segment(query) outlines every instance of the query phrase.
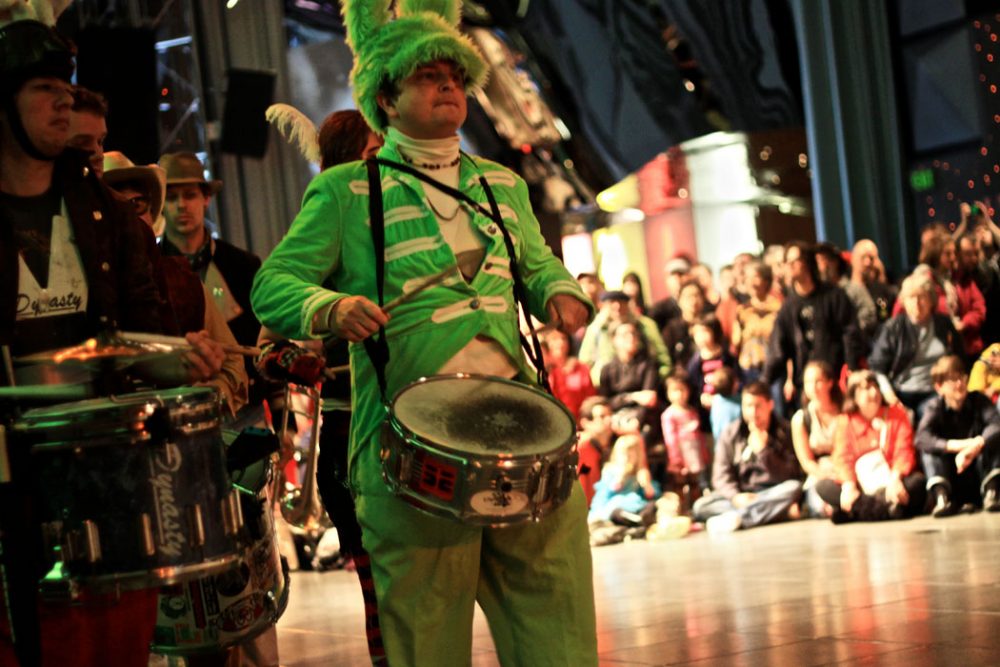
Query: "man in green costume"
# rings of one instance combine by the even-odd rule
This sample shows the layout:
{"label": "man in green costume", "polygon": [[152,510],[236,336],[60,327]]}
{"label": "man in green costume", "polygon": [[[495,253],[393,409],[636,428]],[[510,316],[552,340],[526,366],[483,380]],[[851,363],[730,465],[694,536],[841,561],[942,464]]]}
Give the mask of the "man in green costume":
{"label": "man in green costume", "polygon": [[451,266],[453,275],[386,314],[377,304],[377,269],[369,211],[369,177],[364,162],[348,163],[323,172],[309,186],[300,212],[286,236],[257,273],[252,293],[253,308],[265,326],[293,339],[318,338],[331,332],[354,343],[350,346],[354,406],[349,469],[365,546],[370,554],[378,606],[378,619],[388,662],[393,665],[457,665],[470,663],[473,608],[477,601],[487,616],[500,660],[505,665],[596,665],[596,631],[585,500],[578,484],[566,502],[540,522],[486,529],[424,514],[393,495],[381,477],[379,431],[387,416],[373,363],[362,344],[383,326],[389,355],[385,371],[387,398],[420,377],[465,371],[532,382],[535,377],[519,347],[517,308],[512,290],[512,264],[500,226],[483,212],[496,208],[510,232],[530,314],[573,334],[592,316],[592,307],[567,270],[544,244],[522,180],[504,167],[460,152],[457,132],[466,117],[466,94],[484,83],[488,69],[477,49],[457,29],[461,4],[455,0],[400,0],[394,21],[387,0],[344,1],[345,22],[355,58],[352,80],[357,105],[373,129],[387,137],[378,157],[403,164],[465,194],[458,200],[402,170],[381,166],[380,183],[384,221],[384,303],[392,300]]}

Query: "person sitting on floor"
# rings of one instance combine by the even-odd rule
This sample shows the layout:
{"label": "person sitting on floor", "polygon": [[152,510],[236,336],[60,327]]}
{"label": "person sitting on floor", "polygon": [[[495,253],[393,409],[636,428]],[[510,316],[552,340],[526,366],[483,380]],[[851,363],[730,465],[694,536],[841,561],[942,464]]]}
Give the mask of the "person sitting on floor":
{"label": "person sitting on floor", "polygon": [[871,371],[858,371],[849,376],[844,412],[838,422],[832,457],[836,471],[834,479],[822,479],[816,483],[817,492],[834,510],[831,518],[836,524],[854,520],[873,521],[903,518],[916,515],[923,511],[926,496],[925,477],[916,467],[916,458],[913,443],[913,431],[906,409],[898,403],[887,405],[875,373]]}
{"label": "person sitting on floor", "polygon": [[668,471],[676,491],[680,494],[685,507],[689,507],[708,490],[710,484],[708,451],[705,441],[705,436],[701,431],[701,418],[698,410],[691,403],[691,389],[688,376],[683,370],[676,370],[666,379],[666,392],[670,404],[661,414],[662,432],[667,453]]}
{"label": "person sitting on floor", "polygon": [[740,383],[734,370],[724,366],[717,369],[708,376],[707,381],[714,389],[709,415],[712,437],[712,448],[714,451],[714,443],[720,439],[723,430],[734,421],[738,420],[741,416]]}
{"label": "person sitting on floor", "polygon": [[704,521],[709,533],[723,533],[798,517],[798,503],[802,491],[801,471],[793,449],[788,422],[773,414],[774,405],[767,385],[759,381],[747,385],[742,395],[742,419],[729,425],[715,447],[712,479],[714,491],[694,503],[692,514],[695,521]]}
{"label": "person sitting on floor", "polygon": [[655,501],[660,492],[657,482],[643,482],[650,477],[647,470],[644,475],[645,459],[643,455],[644,444],[640,435],[634,433],[620,436],[616,441],[609,461],[604,465],[600,479],[595,486],[595,494],[591,505],[588,519],[592,532],[592,544],[601,528],[606,528],[609,522],[617,526],[644,529],[655,522],[656,510]]}
{"label": "person sitting on floor", "polygon": [[604,463],[608,460],[612,443],[613,433],[611,425],[612,411],[603,397],[591,396],[583,401],[580,408],[580,430],[578,438],[578,466],[579,476],[589,507],[593,498],[595,485],[601,478],[601,470]]}
{"label": "person sitting on floor", "polygon": [[830,517],[830,509],[818,494],[815,487],[817,480],[834,477],[835,471],[830,455],[833,449],[838,420],[842,413],[843,395],[832,370],[825,361],[816,360],[808,363],[804,372],[803,391],[807,403],[792,416],[791,425],[793,442],[800,465],[808,476],[804,486],[807,508],[811,517]]}
{"label": "person sitting on floor", "polygon": [[958,357],[950,355],[938,359],[931,371],[937,396],[926,404],[915,438],[928,479],[928,488],[932,501],[932,516],[939,518],[955,514],[966,504],[985,507],[988,511],[1000,512],[1000,415],[989,398],[978,392],[970,392],[964,366]]}

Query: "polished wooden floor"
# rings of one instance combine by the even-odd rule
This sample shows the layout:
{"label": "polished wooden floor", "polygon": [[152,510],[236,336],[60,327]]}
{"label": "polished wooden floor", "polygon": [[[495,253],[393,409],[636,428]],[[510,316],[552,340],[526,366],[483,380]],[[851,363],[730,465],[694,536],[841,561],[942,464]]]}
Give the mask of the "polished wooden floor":
{"label": "polished wooden floor", "polygon": [[[670,542],[635,541],[593,549],[601,665],[737,665],[801,666],[820,665],[955,666],[1000,664],[1000,515],[982,513],[935,520],[929,517],[894,523],[835,526],[822,520],[765,527],[723,536],[700,533]],[[288,667],[368,664],[359,584],[353,572],[294,573],[289,607],[278,627],[281,664]],[[472,665],[498,665],[485,619],[477,612]]]}

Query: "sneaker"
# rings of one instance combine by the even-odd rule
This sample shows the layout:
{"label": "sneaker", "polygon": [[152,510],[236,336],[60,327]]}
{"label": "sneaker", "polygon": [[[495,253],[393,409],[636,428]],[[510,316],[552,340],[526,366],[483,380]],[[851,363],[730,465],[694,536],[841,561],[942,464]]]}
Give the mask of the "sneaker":
{"label": "sneaker", "polygon": [[958,512],[958,508],[951,501],[947,488],[942,484],[935,484],[931,489],[931,496],[933,504],[931,515],[935,518],[942,518],[952,516]]}
{"label": "sneaker", "polygon": [[706,530],[711,534],[726,534],[736,532],[741,526],[741,515],[736,511],[730,511],[711,517],[706,522]]}
{"label": "sneaker", "polygon": [[679,516],[669,517],[664,517],[658,518],[657,523],[649,528],[646,535],[647,539],[651,541],[662,541],[682,538],[691,532],[692,524],[690,517],[684,516]]}
{"label": "sneaker", "polygon": [[986,511],[993,512],[1000,512],[1000,490],[998,490],[1000,484],[991,480],[990,484],[987,487],[983,499],[983,506]]}

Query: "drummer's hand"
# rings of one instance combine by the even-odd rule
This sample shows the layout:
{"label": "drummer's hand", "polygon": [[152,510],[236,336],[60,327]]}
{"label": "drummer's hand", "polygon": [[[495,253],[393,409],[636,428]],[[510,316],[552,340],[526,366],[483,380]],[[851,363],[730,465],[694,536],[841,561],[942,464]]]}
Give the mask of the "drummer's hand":
{"label": "drummer's hand", "polygon": [[184,336],[193,349],[184,358],[183,363],[188,375],[188,379],[193,382],[205,381],[216,377],[221,370],[225,357],[225,352],[220,344],[209,336],[206,330],[191,332]]}
{"label": "drummer's hand", "polygon": [[548,322],[557,326],[557,328],[569,336],[573,335],[581,328],[586,325],[589,315],[589,309],[574,296],[567,294],[554,294],[545,305],[549,315]]}
{"label": "drummer's hand", "polygon": [[350,296],[342,299],[335,304],[328,318],[329,331],[338,337],[353,342],[359,342],[369,337],[378,331],[379,327],[388,323],[390,317],[379,306],[364,296]]}

